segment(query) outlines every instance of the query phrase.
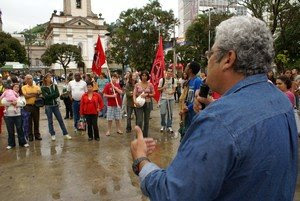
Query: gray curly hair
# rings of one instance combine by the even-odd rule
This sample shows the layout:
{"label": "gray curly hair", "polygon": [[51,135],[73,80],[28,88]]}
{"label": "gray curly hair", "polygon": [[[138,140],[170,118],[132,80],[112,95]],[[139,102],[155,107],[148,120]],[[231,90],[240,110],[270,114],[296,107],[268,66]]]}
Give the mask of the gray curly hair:
{"label": "gray curly hair", "polygon": [[271,69],[271,65],[274,57],[274,53],[273,40],[272,35],[265,22],[253,17],[245,16],[241,16],[237,17],[233,17],[220,23],[216,28],[216,32],[215,45],[219,50],[217,56],[217,60],[220,61],[227,52],[231,50],[235,51],[237,58],[234,66],[234,70],[247,76],[264,73],[266,73]]}

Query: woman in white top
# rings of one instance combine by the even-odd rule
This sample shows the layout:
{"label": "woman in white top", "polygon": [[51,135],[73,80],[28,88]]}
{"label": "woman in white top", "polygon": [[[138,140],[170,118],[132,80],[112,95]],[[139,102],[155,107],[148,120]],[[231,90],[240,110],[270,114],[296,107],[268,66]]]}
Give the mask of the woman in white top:
{"label": "woman in white top", "polygon": [[3,105],[7,107],[6,112],[4,116],[5,121],[8,133],[8,144],[7,149],[11,149],[16,146],[15,139],[14,127],[16,127],[18,138],[19,146],[25,147],[29,147],[29,146],[25,139],[23,130],[22,129],[22,123],[21,108],[25,106],[26,105],[26,101],[24,97],[25,96],[22,96],[19,83],[14,83],[13,85],[12,83],[12,88],[19,96],[16,101],[12,102],[7,101],[4,97],[1,101]]}

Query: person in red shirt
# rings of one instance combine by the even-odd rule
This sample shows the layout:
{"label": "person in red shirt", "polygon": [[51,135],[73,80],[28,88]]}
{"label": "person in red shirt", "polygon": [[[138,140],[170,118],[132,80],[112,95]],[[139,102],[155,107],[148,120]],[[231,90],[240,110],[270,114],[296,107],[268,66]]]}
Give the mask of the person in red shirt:
{"label": "person in red shirt", "polygon": [[88,91],[82,95],[80,105],[80,113],[81,117],[85,117],[86,119],[87,124],[88,128],[88,133],[89,141],[93,140],[93,137],[96,141],[100,140],[98,127],[97,123],[98,119],[98,114],[104,106],[101,96],[96,92],[93,91],[93,82],[88,82],[87,85],[87,89]]}
{"label": "person in red shirt", "polygon": [[121,113],[121,103],[122,105],[121,96],[120,96],[123,92],[120,86],[117,82],[117,81],[119,77],[117,73],[114,73],[112,76],[112,82],[106,84],[103,90],[104,97],[108,98],[107,99],[107,106],[108,104],[107,110],[108,130],[106,134],[106,136],[109,136],[111,131],[112,123],[113,120],[115,120],[117,128],[117,133],[119,134],[123,134],[122,130],[121,132],[120,119],[122,118]]}

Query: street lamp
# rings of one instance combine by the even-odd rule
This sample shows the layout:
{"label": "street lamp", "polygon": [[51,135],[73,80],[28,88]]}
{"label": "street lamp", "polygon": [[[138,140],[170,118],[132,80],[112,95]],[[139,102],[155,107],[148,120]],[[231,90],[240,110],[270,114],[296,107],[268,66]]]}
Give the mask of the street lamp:
{"label": "street lamp", "polygon": [[201,11],[204,13],[208,12],[209,20],[209,28],[208,43],[208,49],[210,52],[211,44],[211,11],[217,9],[214,7]]}

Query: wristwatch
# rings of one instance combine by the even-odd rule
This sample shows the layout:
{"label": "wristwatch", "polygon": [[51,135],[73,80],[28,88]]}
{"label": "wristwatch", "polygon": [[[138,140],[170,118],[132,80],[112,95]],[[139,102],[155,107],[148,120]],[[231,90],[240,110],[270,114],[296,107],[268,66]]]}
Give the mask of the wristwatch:
{"label": "wristwatch", "polygon": [[139,157],[141,158],[137,158],[136,161],[135,159],[132,165],[133,172],[138,176],[139,174],[139,165],[142,161],[146,160],[150,162],[152,162],[146,157]]}

